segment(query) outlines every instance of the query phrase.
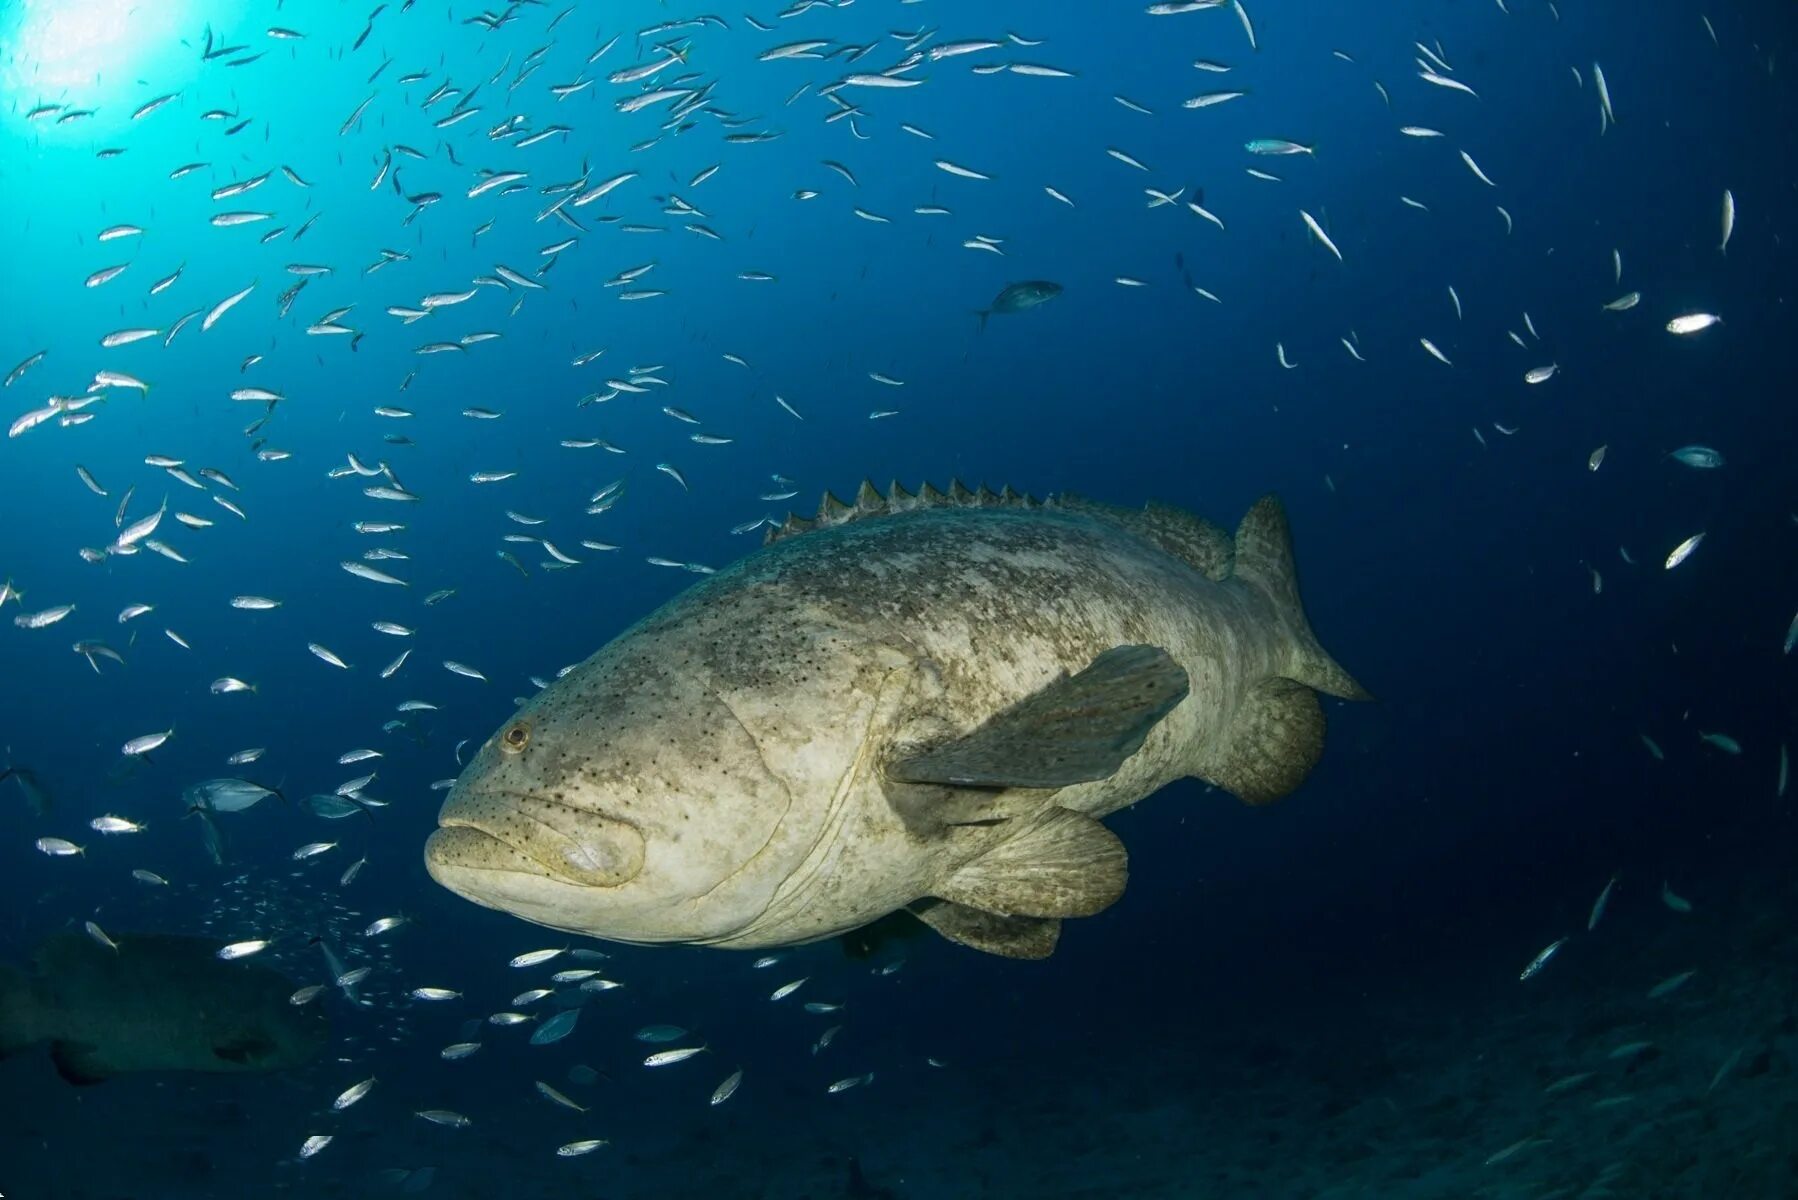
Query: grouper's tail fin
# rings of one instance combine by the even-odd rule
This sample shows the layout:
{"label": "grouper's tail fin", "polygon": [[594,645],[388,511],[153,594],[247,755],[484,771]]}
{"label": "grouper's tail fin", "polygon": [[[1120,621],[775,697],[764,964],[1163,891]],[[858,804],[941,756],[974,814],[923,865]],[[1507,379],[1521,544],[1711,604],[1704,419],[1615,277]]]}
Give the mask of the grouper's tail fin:
{"label": "grouper's tail fin", "polygon": [[1279,498],[1269,494],[1261,499],[1244,515],[1235,534],[1233,575],[1263,592],[1272,602],[1292,641],[1291,660],[1283,676],[1326,694],[1347,700],[1368,700],[1372,698],[1319,644],[1305,615],[1300,597],[1288,523]]}
{"label": "grouper's tail fin", "polygon": [[1252,805],[1264,805],[1295,791],[1323,755],[1325,721],[1316,691],[1347,699],[1371,698],[1318,644],[1301,607],[1286,518],[1278,500],[1270,495],[1257,502],[1244,517],[1235,535],[1230,576],[1267,597],[1287,642],[1284,657],[1265,678],[1250,682],[1223,736],[1204,747],[1193,772]]}

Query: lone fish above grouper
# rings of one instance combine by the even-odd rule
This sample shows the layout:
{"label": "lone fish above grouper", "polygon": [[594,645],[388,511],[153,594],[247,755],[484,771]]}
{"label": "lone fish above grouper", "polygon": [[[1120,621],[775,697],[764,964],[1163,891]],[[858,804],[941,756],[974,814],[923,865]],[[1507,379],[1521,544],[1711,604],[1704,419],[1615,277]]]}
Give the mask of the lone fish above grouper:
{"label": "lone fish above grouper", "polygon": [[1010,492],[878,490],[865,482],[852,506],[827,495],[815,521],[789,517],[763,548],[670,601],[540,693],[480,749],[451,791],[424,854],[433,878],[464,897],[542,925],[617,941],[763,948],[841,935],[904,908],[956,943],[1015,958],[1050,955],[1064,918],[1095,914],[1120,898],[1127,876],[1125,847],[1099,820],[1180,778],[1195,775],[1258,805],[1296,789],[1321,754],[1324,722],[1314,690],[1354,700],[1366,694],[1318,645],[1301,610],[1284,511],[1272,496],[1252,507],[1234,536],[1176,508],[1127,510],[1064,496],[1042,502]]}

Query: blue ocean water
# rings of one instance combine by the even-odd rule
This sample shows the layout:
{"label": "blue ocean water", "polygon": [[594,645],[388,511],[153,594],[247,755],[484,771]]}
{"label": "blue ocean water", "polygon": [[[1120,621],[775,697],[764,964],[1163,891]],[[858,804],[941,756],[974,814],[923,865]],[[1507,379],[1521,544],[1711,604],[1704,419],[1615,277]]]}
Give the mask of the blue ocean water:
{"label": "blue ocean water", "polygon": [[[0,6],[0,229],[7,296],[0,575],[25,593],[0,622],[1,962],[21,965],[59,932],[255,938],[296,989],[368,965],[365,980],[318,995],[333,1042],[304,1066],[272,1073],[129,1072],[77,1087],[33,1044],[0,1061],[0,1192],[23,1197],[318,1195],[1097,1197],[1790,1196],[1796,1194],[1788,627],[1797,598],[1790,406],[1791,12],[1782,4],[1427,3],[1213,6],[872,3],[710,13],[694,4],[13,3]],[[1378,699],[1329,702],[1325,756],[1293,796],[1254,810],[1190,778],[1109,819],[1131,853],[1129,890],[1036,963],[979,955],[918,926],[859,957],[824,941],[755,968],[755,953],[576,940],[473,905],[433,883],[420,856],[449,779],[540,685],[763,537],[754,525],[867,479],[1173,503],[1229,528],[1265,492],[1282,497],[1318,638]],[[283,794],[214,820],[227,844],[215,863],[183,792],[234,775]],[[575,1032],[546,1047],[486,1016],[579,1003]],[[373,771],[371,811],[327,822],[299,802]],[[560,969],[598,969],[623,988],[512,1002]],[[1025,279],[1064,289],[1031,311],[975,315]],[[167,500],[154,549],[107,548]],[[395,588],[339,567],[391,548]],[[668,1068],[641,1065],[662,1044],[708,1049]],[[411,323],[389,311],[473,290]],[[1714,447],[1723,465],[1694,469],[1669,452]],[[1247,143],[1277,137],[1309,151],[1254,156]],[[1692,312],[1723,320],[1689,336],[1666,325]],[[519,953],[565,947],[552,965],[510,968]],[[683,93],[628,113],[620,102],[662,87]],[[661,1023],[691,1034],[668,1044],[633,1036]],[[102,814],[146,826],[105,836]],[[170,730],[147,756],[120,747]]]}

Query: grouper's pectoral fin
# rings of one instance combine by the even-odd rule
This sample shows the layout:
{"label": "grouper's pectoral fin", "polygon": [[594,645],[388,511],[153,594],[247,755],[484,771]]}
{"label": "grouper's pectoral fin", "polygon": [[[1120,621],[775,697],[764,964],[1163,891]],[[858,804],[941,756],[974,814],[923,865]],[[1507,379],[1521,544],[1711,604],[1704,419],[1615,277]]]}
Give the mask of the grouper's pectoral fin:
{"label": "grouper's pectoral fin", "polygon": [[68,1083],[78,1086],[87,1086],[105,1081],[110,1074],[99,1057],[98,1048],[88,1043],[59,1040],[52,1043],[51,1052],[52,1061],[59,1075]]}
{"label": "grouper's pectoral fin", "polygon": [[1141,746],[1152,728],[1186,696],[1189,684],[1185,670],[1160,646],[1130,645],[1107,650],[1080,672],[1055,680],[960,738],[891,760],[884,766],[888,777],[901,782],[965,787],[1054,789],[1110,777]]}
{"label": "grouper's pectoral fin", "polygon": [[1315,693],[1306,685],[1290,679],[1277,677],[1263,680],[1250,691],[1217,748],[1207,753],[1199,775],[1252,805],[1267,804],[1296,790],[1322,754],[1326,722]]}
{"label": "grouper's pectoral fin", "polygon": [[983,952],[1016,959],[1045,959],[1052,954],[1059,936],[1060,921],[1053,919],[998,915],[946,901],[924,900],[913,906],[911,912],[948,940]]}

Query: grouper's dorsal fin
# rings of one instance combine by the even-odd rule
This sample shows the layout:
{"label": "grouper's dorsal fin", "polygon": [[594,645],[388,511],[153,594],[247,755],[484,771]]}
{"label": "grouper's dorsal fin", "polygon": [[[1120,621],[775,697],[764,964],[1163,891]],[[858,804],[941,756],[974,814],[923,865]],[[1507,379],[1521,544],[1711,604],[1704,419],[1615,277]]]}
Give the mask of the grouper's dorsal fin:
{"label": "grouper's dorsal fin", "polygon": [[942,744],[904,754],[884,764],[887,777],[903,782],[961,787],[1056,789],[1110,777],[1143,743],[1152,729],[1186,696],[1190,684],[1185,670],[1161,647],[1132,644],[1108,649],[1080,672],[1054,680],[966,734]]}
{"label": "grouper's dorsal fin", "polygon": [[1151,501],[1144,509],[1128,509],[1070,494],[1064,494],[1055,498],[1058,507],[1096,517],[1118,526],[1192,566],[1216,582],[1231,576],[1235,555],[1235,544],[1227,532],[1208,521],[1174,506]]}
{"label": "grouper's dorsal fin", "polygon": [[780,524],[770,523],[764,536],[764,545],[817,528],[926,509],[957,508],[1036,508],[1044,505],[1030,495],[1017,493],[1007,485],[995,494],[983,484],[971,492],[959,479],[952,480],[946,493],[925,482],[914,495],[895,480],[884,495],[870,480],[863,480],[852,502],[846,502],[826,491],[815,517],[807,518],[790,513]]}

